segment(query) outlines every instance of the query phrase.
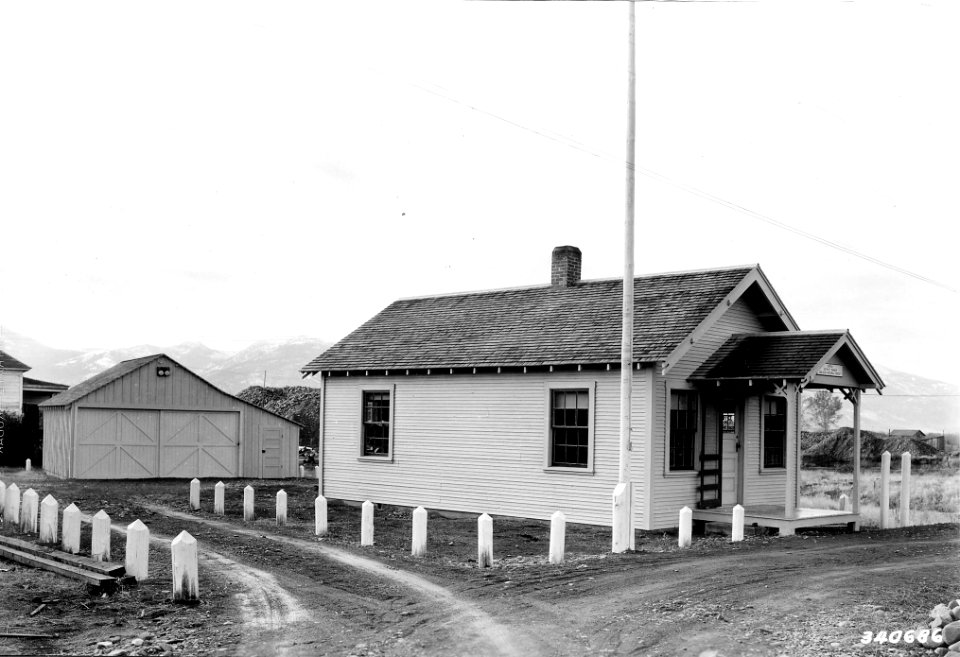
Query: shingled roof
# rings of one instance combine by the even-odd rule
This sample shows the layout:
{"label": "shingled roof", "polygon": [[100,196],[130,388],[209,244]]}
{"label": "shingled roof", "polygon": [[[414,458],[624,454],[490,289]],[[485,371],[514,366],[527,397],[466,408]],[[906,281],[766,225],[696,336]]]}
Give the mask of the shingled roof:
{"label": "shingled roof", "polygon": [[[302,372],[482,367],[498,367],[619,363],[621,346],[622,280],[583,281],[567,287],[546,286],[398,300],[302,368]],[[634,359],[638,362],[655,362],[667,357],[755,267],[744,267],[643,276],[635,279]]]}
{"label": "shingled roof", "polygon": [[883,383],[859,349],[847,331],[802,331],[794,332],[750,333],[733,335],[690,376],[691,380],[765,379],[770,380],[784,379],[788,380],[809,379],[816,374],[815,370],[825,358],[836,352],[840,346],[846,345],[857,358],[858,365],[863,368],[865,377],[882,389]]}
{"label": "shingled roof", "polygon": [[32,368],[0,349],[0,369],[15,371],[28,371]]}

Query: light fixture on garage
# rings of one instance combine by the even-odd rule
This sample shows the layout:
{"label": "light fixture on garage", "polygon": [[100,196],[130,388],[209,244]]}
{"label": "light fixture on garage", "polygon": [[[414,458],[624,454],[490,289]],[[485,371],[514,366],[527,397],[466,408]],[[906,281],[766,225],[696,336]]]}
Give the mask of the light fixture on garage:
{"label": "light fixture on garage", "polygon": [[168,366],[158,366],[156,369],[157,377],[169,377],[172,369]]}

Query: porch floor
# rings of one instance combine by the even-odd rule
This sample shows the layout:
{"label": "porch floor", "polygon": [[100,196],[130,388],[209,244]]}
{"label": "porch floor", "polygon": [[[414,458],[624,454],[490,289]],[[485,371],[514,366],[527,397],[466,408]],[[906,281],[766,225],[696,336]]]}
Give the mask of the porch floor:
{"label": "porch floor", "polygon": [[[744,510],[744,526],[776,527],[782,535],[793,535],[796,528],[843,524],[859,524],[860,520],[859,514],[848,511],[821,509],[797,508],[793,518],[787,518],[784,506],[770,505],[745,505]],[[733,506],[723,506],[710,509],[693,509],[693,520],[698,521],[732,523]]]}

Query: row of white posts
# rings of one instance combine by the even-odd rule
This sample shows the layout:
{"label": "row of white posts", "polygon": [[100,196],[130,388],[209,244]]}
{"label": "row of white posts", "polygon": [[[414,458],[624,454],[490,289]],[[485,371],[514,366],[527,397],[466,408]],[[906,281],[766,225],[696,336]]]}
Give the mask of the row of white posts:
{"label": "row of white posts", "polygon": [[[63,551],[72,554],[80,554],[81,512],[73,502],[62,511],[62,524],[58,529],[59,503],[52,495],[48,495],[38,504],[38,495],[31,487],[21,495],[18,485],[12,484],[8,487],[0,480],[0,505],[4,522],[19,526],[21,533],[38,533],[39,544],[56,545],[60,533],[60,546]],[[196,539],[183,530],[171,543],[173,574],[173,600],[178,601],[193,601],[199,599]],[[125,572],[139,582],[148,578],[150,533],[146,525],[139,518],[126,527]],[[98,561],[110,561],[111,518],[102,508],[91,519],[91,544],[90,557]]]}
{"label": "row of white posts", "polygon": [[[679,532],[678,545],[682,548],[692,546],[692,511],[689,507],[685,506],[679,511]],[[731,542],[740,542],[744,540],[744,507],[738,504],[733,507],[732,514],[732,521]]]}

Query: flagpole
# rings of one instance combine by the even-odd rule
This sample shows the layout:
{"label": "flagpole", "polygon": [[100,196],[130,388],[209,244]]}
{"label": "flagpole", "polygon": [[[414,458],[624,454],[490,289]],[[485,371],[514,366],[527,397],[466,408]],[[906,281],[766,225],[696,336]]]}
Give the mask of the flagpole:
{"label": "flagpole", "polygon": [[636,113],[635,28],[635,2],[630,0],[629,8],[628,87],[628,99],[626,153],[626,186],[624,243],[623,305],[621,359],[620,426],[618,484],[613,494],[613,526],[612,551],[616,553],[635,548],[632,507],[632,484],[630,480],[629,453],[631,448],[633,351],[634,285],[635,156]]}

